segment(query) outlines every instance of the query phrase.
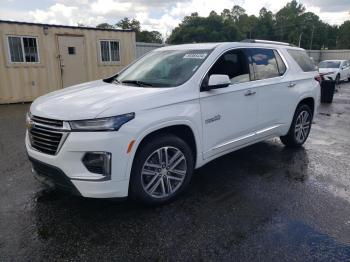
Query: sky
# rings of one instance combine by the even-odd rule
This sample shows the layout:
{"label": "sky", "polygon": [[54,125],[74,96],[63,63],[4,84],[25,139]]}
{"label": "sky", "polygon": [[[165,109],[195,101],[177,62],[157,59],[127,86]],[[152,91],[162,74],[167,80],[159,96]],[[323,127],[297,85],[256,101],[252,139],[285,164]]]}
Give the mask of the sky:
{"label": "sky", "polygon": [[[77,25],[78,23],[90,26],[94,26],[104,22],[114,24],[124,17],[135,18],[141,22],[141,26],[143,30],[156,30],[161,32],[165,37],[170,35],[172,29],[180,23],[184,16],[189,15],[194,12],[198,12],[202,16],[207,16],[213,10],[219,13],[225,8],[230,9],[235,5],[240,5],[245,9],[248,15],[258,15],[260,8],[265,7],[271,11],[276,12],[286,4],[290,0],[178,0],[0,0],[0,20],[11,20],[44,23],[66,25]],[[306,7],[306,11],[311,11],[318,15],[322,20],[331,24],[341,25],[345,20],[350,20],[350,0],[299,0]]]}

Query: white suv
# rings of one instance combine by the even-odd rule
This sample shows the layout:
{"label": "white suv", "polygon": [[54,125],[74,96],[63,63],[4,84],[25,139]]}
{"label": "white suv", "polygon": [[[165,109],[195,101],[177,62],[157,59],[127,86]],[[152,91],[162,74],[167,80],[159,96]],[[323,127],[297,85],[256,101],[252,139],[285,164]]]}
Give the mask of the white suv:
{"label": "white suv", "polygon": [[130,197],[148,204],[160,204],[173,199],[183,191],[190,182],[193,171],[214,159],[238,149],[279,135],[286,146],[301,146],[307,139],[319,100],[320,88],[316,80],[317,72],[312,62],[304,50],[282,43],[255,40],[248,42],[193,44],[169,46],[152,51],[114,76],[107,79],[90,82],[50,93],[35,100],[31,106],[27,116],[26,146],[35,176],[44,182],[55,184],[59,188],[70,190],[85,197],[99,198]]}

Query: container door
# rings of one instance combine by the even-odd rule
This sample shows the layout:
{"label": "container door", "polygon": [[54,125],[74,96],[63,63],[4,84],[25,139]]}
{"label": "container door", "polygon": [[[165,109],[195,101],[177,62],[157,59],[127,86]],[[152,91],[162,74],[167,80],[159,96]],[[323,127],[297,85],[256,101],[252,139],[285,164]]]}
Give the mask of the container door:
{"label": "container door", "polygon": [[60,63],[62,80],[63,87],[66,87],[88,81],[87,72],[85,54],[85,44],[84,37],[70,36],[58,36],[59,54]]}

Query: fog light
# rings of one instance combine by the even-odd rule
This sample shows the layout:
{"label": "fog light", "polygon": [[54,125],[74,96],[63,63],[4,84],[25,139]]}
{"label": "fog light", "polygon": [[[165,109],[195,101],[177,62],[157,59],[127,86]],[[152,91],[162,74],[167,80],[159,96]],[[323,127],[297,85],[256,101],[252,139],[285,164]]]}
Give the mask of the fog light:
{"label": "fog light", "polygon": [[91,173],[100,174],[106,177],[106,179],[110,179],[111,175],[111,153],[107,152],[87,152],[84,156],[82,160],[82,161],[85,166]]}

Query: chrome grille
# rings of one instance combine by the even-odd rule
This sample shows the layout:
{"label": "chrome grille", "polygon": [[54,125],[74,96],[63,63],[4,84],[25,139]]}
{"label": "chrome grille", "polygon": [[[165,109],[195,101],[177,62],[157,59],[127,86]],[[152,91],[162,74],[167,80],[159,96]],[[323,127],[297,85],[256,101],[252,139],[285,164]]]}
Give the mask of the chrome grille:
{"label": "chrome grille", "polygon": [[60,120],[56,120],[39,117],[35,116],[30,116],[30,123],[28,129],[29,140],[32,147],[33,148],[43,153],[53,155],[57,154],[65,139],[68,134],[64,126],[64,122]]}
{"label": "chrome grille", "polygon": [[55,127],[59,127],[62,128],[63,126],[63,121],[61,120],[56,120],[44,118],[36,116],[32,116],[31,119],[33,122],[41,124]]}

